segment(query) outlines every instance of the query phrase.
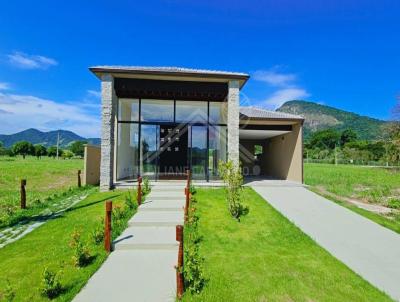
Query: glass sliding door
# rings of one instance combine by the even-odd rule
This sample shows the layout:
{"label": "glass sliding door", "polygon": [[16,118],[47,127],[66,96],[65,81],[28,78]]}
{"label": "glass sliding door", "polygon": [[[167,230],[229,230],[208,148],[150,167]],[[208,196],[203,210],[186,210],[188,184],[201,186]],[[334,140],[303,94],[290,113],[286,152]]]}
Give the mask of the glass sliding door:
{"label": "glass sliding door", "polygon": [[158,147],[159,125],[147,125],[149,124],[143,125],[142,123],[141,128],[141,161],[140,159],[141,167],[141,175],[147,177],[152,180],[156,179],[157,174],[158,170]]}
{"label": "glass sliding door", "polygon": [[206,179],[207,149],[207,126],[191,126],[191,147],[190,151],[191,157],[191,167],[192,175],[193,179],[202,179],[202,180]]}
{"label": "glass sliding door", "polygon": [[118,123],[118,133],[117,156],[117,169],[116,174],[117,180],[131,180],[136,179],[139,173],[138,165],[139,161],[138,159],[139,155],[139,124],[122,123]]}
{"label": "glass sliding door", "polygon": [[227,130],[226,126],[211,126],[210,124],[209,131],[209,140],[208,161],[209,179],[219,179],[218,166],[219,162],[221,161],[225,162],[227,155]]}

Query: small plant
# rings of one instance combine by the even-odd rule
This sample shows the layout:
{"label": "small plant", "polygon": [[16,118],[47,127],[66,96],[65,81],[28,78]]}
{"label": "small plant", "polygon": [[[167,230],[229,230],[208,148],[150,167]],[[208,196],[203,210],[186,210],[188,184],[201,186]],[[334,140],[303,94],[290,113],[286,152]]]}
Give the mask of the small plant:
{"label": "small plant", "polygon": [[192,184],[190,184],[189,190],[192,195],[194,195],[196,193],[196,189],[194,185]]}
{"label": "small plant", "polygon": [[99,221],[99,223],[97,223],[95,228],[92,232],[92,236],[93,242],[97,245],[103,242],[104,238],[104,218],[100,218]]}
{"label": "small plant", "polygon": [[53,271],[52,271],[46,267],[43,272],[42,276],[42,280],[40,290],[41,294],[49,298],[49,299],[53,299],[60,295],[62,293],[63,289],[62,285],[60,280],[62,272],[60,271],[57,273]]}
{"label": "small plant", "polygon": [[137,202],[132,196],[131,192],[128,192],[125,196],[125,206],[131,210],[136,210],[138,206]]}
{"label": "small plant", "polygon": [[390,199],[388,202],[388,207],[395,209],[400,209],[400,199],[398,199],[392,198],[394,199]]}
{"label": "small plant", "polygon": [[241,171],[240,166],[235,164],[231,161],[225,162],[219,161],[219,171],[221,176],[225,183],[229,211],[232,217],[240,221],[240,217],[247,214],[250,209],[242,204],[243,196],[242,192],[243,190],[242,186],[243,182],[243,177]]}
{"label": "small plant", "polygon": [[0,301],[10,302],[14,301],[16,294],[14,290],[11,285],[10,281],[7,278],[6,282],[7,284],[5,289],[4,292],[0,294]]}
{"label": "small plant", "polygon": [[185,227],[185,235],[187,244],[185,244],[184,257],[185,261],[183,269],[185,284],[185,288],[192,293],[200,293],[205,284],[206,280],[204,276],[203,270],[203,266],[204,258],[200,256],[199,249],[199,245],[201,237],[198,232],[198,222],[199,218],[196,213],[196,209],[192,204],[189,210],[189,218],[186,226]]}
{"label": "small plant", "polygon": [[145,195],[149,194],[151,190],[150,182],[148,177],[144,177],[143,180],[142,190],[142,194]]}
{"label": "small plant", "polygon": [[81,238],[81,234],[78,230],[74,230],[74,231],[71,236],[70,247],[74,250],[74,254],[73,258],[75,266],[79,267],[83,267],[87,265],[91,262],[92,258],[90,254],[89,248],[82,242]]}

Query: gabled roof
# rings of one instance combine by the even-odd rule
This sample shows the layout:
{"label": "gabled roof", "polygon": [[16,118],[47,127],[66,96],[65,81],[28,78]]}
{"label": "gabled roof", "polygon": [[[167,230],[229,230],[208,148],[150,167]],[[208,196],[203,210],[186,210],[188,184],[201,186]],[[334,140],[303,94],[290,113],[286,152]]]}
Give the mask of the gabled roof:
{"label": "gabled roof", "polygon": [[256,107],[250,106],[248,107],[240,107],[240,114],[241,118],[265,119],[270,119],[295,120],[305,120],[302,116],[281,112],[268,110]]}
{"label": "gabled roof", "polygon": [[96,76],[100,77],[101,74],[105,74],[107,73],[119,75],[140,75],[163,76],[188,77],[197,78],[203,78],[233,80],[239,80],[241,83],[241,88],[250,77],[248,74],[239,72],[233,72],[213,70],[197,69],[178,67],[163,67],[141,66],[111,66],[105,65],[103,66],[94,66],[89,68]]}

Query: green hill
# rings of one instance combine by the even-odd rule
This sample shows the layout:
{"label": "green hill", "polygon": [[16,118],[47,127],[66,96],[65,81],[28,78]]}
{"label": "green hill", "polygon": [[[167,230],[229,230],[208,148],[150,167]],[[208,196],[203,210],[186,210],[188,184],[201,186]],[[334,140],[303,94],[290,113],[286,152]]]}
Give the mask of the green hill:
{"label": "green hill", "polygon": [[284,103],[277,111],[295,114],[303,116],[305,118],[304,129],[304,136],[307,137],[313,132],[324,129],[331,128],[341,131],[347,129],[351,129],[355,131],[360,139],[365,139],[370,140],[379,139],[382,134],[382,126],[386,123],[385,121],[363,116],[357,114],[332,107],[318,104],[313,102],[295,100]]}
{"label": "green hill", "polygon": [[85,138],[78,135],[73,132],[65,130],[59,130],[44,132],[32,128],[14,134],[6,135],[0,135],[0,143],[1,141],[6,148],[11,147],[15,142],[22,141],[27,141],[33,144],[42,144],[47,147],[56,145],[58,134],[60,139],[60,146],[64,148],[71,144],[72,142],[77,141],[86,141],[91,144],[100,144],[100,139],[96,138]]}

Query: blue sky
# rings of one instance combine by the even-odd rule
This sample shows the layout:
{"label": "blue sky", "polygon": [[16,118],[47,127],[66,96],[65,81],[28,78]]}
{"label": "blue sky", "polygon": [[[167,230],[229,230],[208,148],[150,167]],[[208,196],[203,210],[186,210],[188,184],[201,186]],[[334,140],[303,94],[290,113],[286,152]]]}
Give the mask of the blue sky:
{"label": "blue sky", "polygon": [[177,66],[247,72],[252,76],[242,93],[242,100],[247,105],[257,105],[272,109],[291,99],[304,99],[383,119],[388,118],[400,92],[400,1],[339,1],[206,1],[5,1],[0,12],[0,133],[11,133],[31,127],[47,130],[62,128],[71,130],[84,136],[99,136],[99,82],[87,69],[93,65],[126,65]]}

